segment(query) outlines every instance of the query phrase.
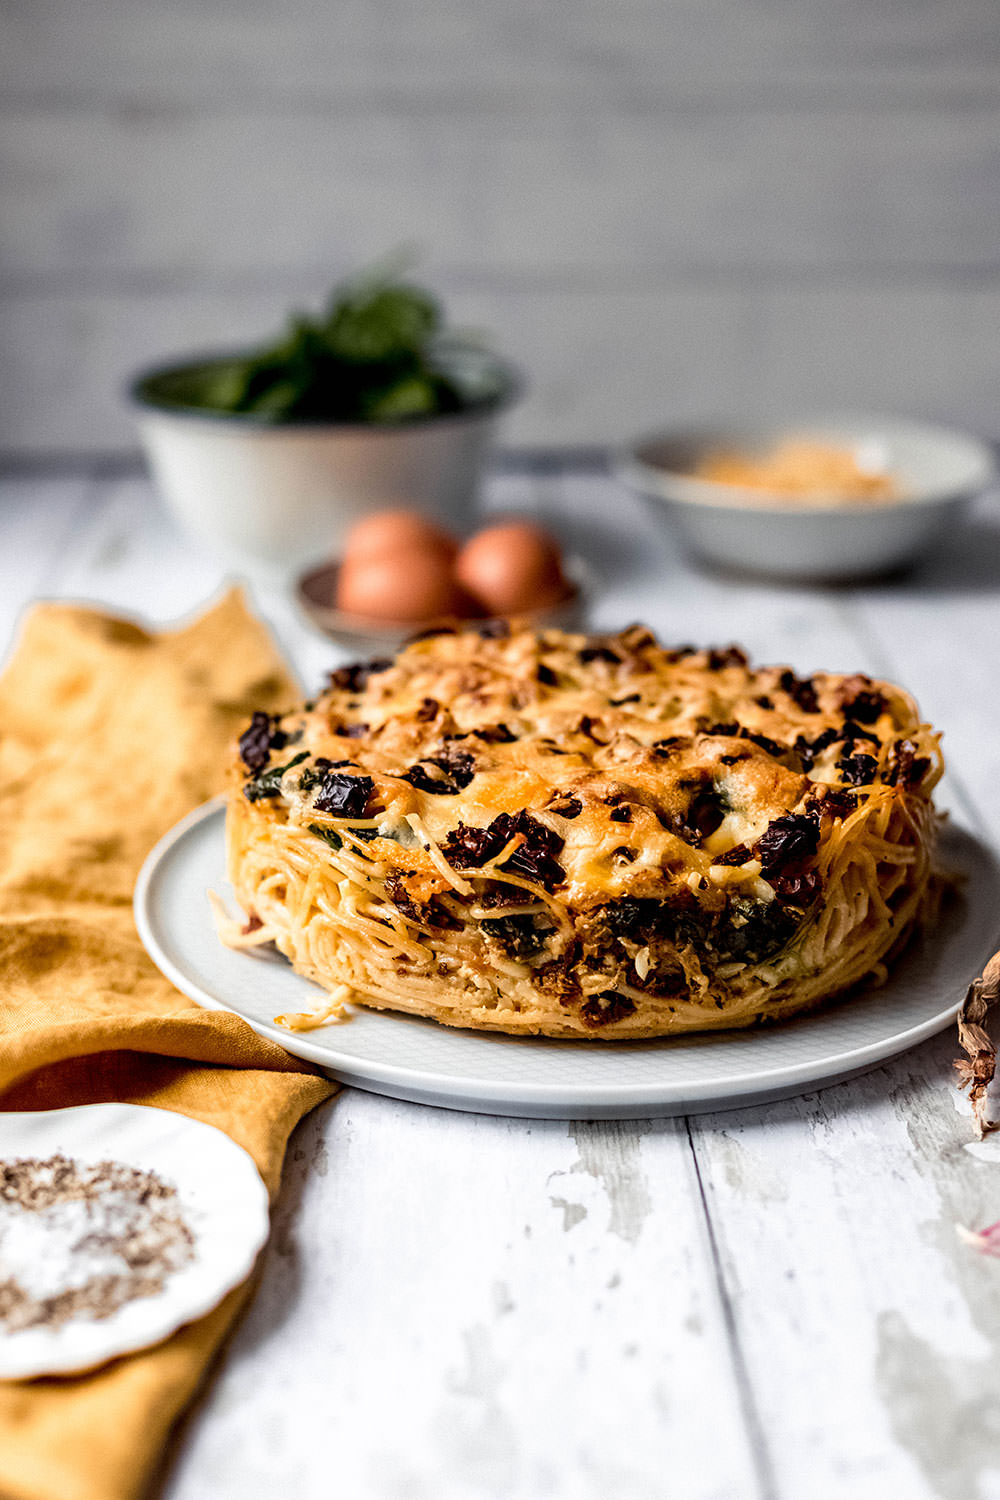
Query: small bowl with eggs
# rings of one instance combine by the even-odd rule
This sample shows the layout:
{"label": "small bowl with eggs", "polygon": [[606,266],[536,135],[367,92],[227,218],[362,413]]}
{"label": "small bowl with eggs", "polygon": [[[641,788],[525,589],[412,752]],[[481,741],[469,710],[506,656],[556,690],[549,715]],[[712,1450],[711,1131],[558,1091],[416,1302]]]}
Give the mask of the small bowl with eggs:
{"label": "small bowl with eggs", "polygon": [[994,480],[995,462],[991,448],[974,437],[946,427],[894,418],[845,416],[753,423],[722,423],[644,436],[616,455],[616,477],[645,496],[674,524],[686,548],[699,559],[726,570],[793,582],[840,582],[886,575],[912,565],[928,553],[971,500]]}
{"label": "small bowl with eggs", "polygon": [[583,566],[563,556],[557,541],[547,530],[528,518],[512,516],[490,522],[463,541],[411,508],[377,512],[357,522],[347,535],[341,554],[305,571],[297,582],[297,601],[306,618],[327,636],[355,649],[393,648],[416,633],[444,624],[483,626],[514,615],[539,627],[573,628],[582,621],[585,600]]}

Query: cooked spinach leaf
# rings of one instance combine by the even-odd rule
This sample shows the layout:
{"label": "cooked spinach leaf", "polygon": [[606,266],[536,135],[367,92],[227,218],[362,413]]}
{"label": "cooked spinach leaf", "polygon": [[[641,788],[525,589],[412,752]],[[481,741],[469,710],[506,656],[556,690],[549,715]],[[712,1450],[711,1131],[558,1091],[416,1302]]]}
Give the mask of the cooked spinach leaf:
{"label": "cooked spinach leaf", "polygon": [[244,795],[248,801],[253,802],[279,796],[281,792],[281,779],[285,772],[307,759],[307,752],[303,751],[282,766],[272,767],[256,777],[246,782],[243,789]]}

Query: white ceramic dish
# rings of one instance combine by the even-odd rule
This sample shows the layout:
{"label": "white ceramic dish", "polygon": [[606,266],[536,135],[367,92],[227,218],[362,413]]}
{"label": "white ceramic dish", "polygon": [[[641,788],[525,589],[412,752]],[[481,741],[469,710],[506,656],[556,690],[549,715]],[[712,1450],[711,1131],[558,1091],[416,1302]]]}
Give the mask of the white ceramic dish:
{"label": "white ceramic dish", "polygon": [[[154,1173],[177,1189],[177,1205],[194,1239],[194,1259],[168,1277],[161,1292],[127,1302],[109,1317],[97,1320],[78,1317],[55,1327],[42,1324],[13,1332],[4,1329],[0,1338],[0,1379],[26,1379],[45,1374],[74,1374],[160,1341],[184,1324],[207,1313],[248,1276],[269,1232],[268,1194],[251,1156],[220,1130],[169,1110],[126,1104],[108,1103],[49,1111],[0,1114],[0,1162],[29,1158],[46,1160],[58,1153],[88,1166],[109,1160]],[[0,1237],[0,1277],[18,1269],[4,1262]]]}
{"label": "white ceramic dish", "polygon": [[[992,481],[996,467],[992,450],[974,437],[946,428],[886,416],[793,418],[779,423],[715,425],[646,436],[628,445],[614,460],[619,479],[650,498],[676,525],[687,547],[699,558],[723,568],[789,580],[837,581],[882,575],[914,563],[955,522],[966,503]],[[723,448],[761,454],[792,434],[814,437],[862,454],[866,464],[896,478],[902,493],[898,500],[869,504],[832,501],[801,507],[780,499],[697,478],[691,472],[703,452]]]}
{"label": "white ceramic dish", "polygon": [[358,1009],[346,1023],[297,1034],[272,1024],[276,1013],[319,1010],[325,996],[278,957],[265,959],[227,949],[218,941],[206,893],[211,889],[232,900],[225,873],[223,808],[217,801],[197,810],[165,837],[146,860],[135,891],[135,913],[140,935],[153,960],[175,985],[202,1006],[241,1014],[257,1031],[348,1084],[403,1099],[478,1112],[545,1118],[641,1118],[739,1107],[801,1093],[871,1067],[935,1034],[953,1020],[969,981],[997,947],[1000,906],[1000,872],[991,853],[969,835],[953,830],[947,839],[946,859],[968,875],[966,898],[956,901],[937,933],[914,944],[884,989],[771,1028],[629,1043],[518,1038],[442,1027],[433,1021]]}
{"label": "white ceramic dish", "polygon": [[182,529],[223,556],[257,569],[297,569],[325,551],[338,552],[350,527],[363,515],[385,508],[415,508],[450,528],[466,525],[499,416],[519,392],[520,383],[512,368],[491,355],[465,351],[449,360],[449,369],[469,393],[470,408],[462,413],[389,424],[317,423],[270,423],[253,416],[186,408],[170,400],[171,382],[208,360],[179,362],[138,376],[130,388],[141,436],[158,489]]}
{"label": "white ceramic dish", "polygon": [[[331,561],[312,568],[299,576],[295,586],[295,597],[300,610],[310,623],[329,638],[348,648],[361,651],[396,650],[424,628],[433,626],[434,622],[380,622],[339,610],[330,602],[335,596],[339,562]],[[528,622],[533,628],[573,630],[582,628],[586,613],[589,574],[581,559],[564,558],[564,571],[572,589],[564,600],[546,609],[520,612],[519,618]],[[496,617],[460,622],[472,629],[485,628],[498,623]]]}

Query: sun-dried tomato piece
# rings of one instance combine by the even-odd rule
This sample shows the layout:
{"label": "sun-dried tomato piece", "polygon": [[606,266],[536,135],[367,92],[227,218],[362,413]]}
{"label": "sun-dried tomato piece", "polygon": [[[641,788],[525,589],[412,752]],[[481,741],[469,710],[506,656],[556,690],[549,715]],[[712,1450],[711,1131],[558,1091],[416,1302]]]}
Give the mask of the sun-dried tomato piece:
{"label": "sun-dried tomato piece", "polygon": [[621,656],[605,644],[591,644],[580,649],[578,653],[579,660],[584,664],[589,664],[595,661],[599,661],[615,665],[620,664],[622,660]]}
{"label": "sun-dried tomato piece", "polygon": [[477,892],[477,899],[480,906],[489,909],[500,909],[511,906],[523,905],[525,901],[525,894],[520,888],[503,881],[485,882]]}
{"label": "sun-dried tomato piece", "polygon": [[637,1007],[632,999],[616,991],[610,990],[589,997],[583,1003],[580,1009],[580,1016],[585,1025],[595,1028],[615,1023],[634,1013]]}
{"label": "sun-dried tomato piece", "polygon": [[451,831],[442,847],[445,858],[460,868],[480,867],[498,854],[519,832],[524,840],[500,868],[541,884],[550,891],[565,878],[565,871],[556,858],[564,846],[564,840],[525,810],[514,815],[503,813],[498,815],[486,829],[461,824]]}
{"label": "sun-dried tomato piece", "polygon": [[337,771],[324,771],[319,782],[319,790],[313,802],[314,809],[331,816],[349,818],[365,816],[374,791],[373,779],[366,775],[347,775]]}
{"label": "sun-dried tomato piece", "polygon": [[852,745],[858,741],[866,741],[876,745],[880,744],[878,735],[864,728],[852,719],[848,718],[844,721],[839,735],[847,744]]}
{"label": "sun-dried tomato piece", "polygon": [[514,743],[518,738],[505,723],[500,723],[493,725],[488,725],[473,729],[470,733],[487,743]]}
{"label": "sun-dried tomato piece", "polygon": [[463,731],[450,732],[444,735],[444,739],[448,742],[462,741],[475,737],[486,743],[514,743],[518,738],[505,723],[486,725]]}
{"label": "sun-dried tomato piece", "polygon": [[577,732],[593,740],[596,744],[601,745],[608,743],[607,738],[597,731],[602,728],[601,719],[587,715],[583,715],[578,723]]}
{"label": "sun-dried tomato piece", "polygon": [[765,877],[774,890],[777,898],[781,901],[804,905],[811,901],[819,889],[821,882],[819,874],[814,868],[795,872],[773,871],[766,873]]}
{"label": "sun-dried tomato piece", "polygon": [[478,827],[460,822],[447,836],[441,847],[444,857],[459,869],[478,868],[499,853],[506,841],[497,837],[492,824],[486,827]]}
{"label": "sun-dried tomato piece", "polygon": [[357,693],[363,690],[371,677],[387,670],[394,664],[390,658],[374,658],[367,661],[353,663],[336,669],[329,674],[328,682],[331,689]]}
{"label": "sun-dried tomato piece", "polygon": [[579,798],[568,794],[557,793],[547,806],[546,810],[552,812],[569,819],[575,819],[582,811],[582,803]]}
{"label": "sun-dried tomato piece", "polygon": [[748,662],[747,654],[736,645],[731,645],[725,648],[711,648],[707,654],[707,664],[709,670],[714,671],[733,666],[746,666]]}
{"label": "sun-dried tomato piece", "polygon": [[326,773],[355,764],[351,760],[347,759],[332,761],[325,757],[316,757],[309,766],[305,767],[300,774],[298,784],[299,792],[308,793],[321,783]]}
{"label": "sun-dried tomato piece", "polygon": [[781,871],[784,867],[810,859],[815,855],[819,847],[820,833],[816,820],[811,816],[803,814],[788,814],[773,820],[753,846],[754,853],[761,863],[765,878],[773,884],[770,878],[771,873]]}
{"label": "sun-dried tomato piece", "polygon": [[[658,644],[656,637],[649,628],[637,622],[616,633],[615,638],[625,651],[638,652],[650,647],[656,648]],[[677,657],[693,652],[695,648],[681,647],[676,650]]]}
{"label": "sun-dried tomato piece", "polygon": [[874,781],[878,768],[877,761],[870,755],[863,753],[844,755],[837,763],[837,770],[843,781],[852,786],[864,786]]}
{"label": "sun-dried tomato piece", "polygon": [[759,732],[750,730],[734,721],[719,722],[699,721],[699,731],[709,735],[728,738],[739,738],[756,744],[774,758],[780,758],[790,753],[791,747],[782,744]]}
{"label": "sun-dried tomato piece", "polygon": [[818,699],[812,678],[800,679],[790,670],[785,670],[781,675],[779,682],[780,687],[788,694],[802,711],[808,713],[816,713],[820,711]]}
{"label": "sun-dried tomato piece", "polygon": [[258,711],[253,713],[250,725],[239,738],[239,754],[249,773],[258,773],[267,765],[271,750],[283,749],[288,743],[287,735],[278,728],[279,717]]}
{"label": "sun-dried tomato piece", "polygon": [[895,741],[892,750],[892,764],[882,778],[887,784],[895,786],[901,784],[908,789],[919,785],[930,767],[930,758],[917,755],[917,746],[910,739],[902,739]]}
{"label": "sun-dried tomato piece", "polygon": [[788,754],[790,747],[780,743],[763,734],[741,727],[740,737],[748,740],[757,745],[774,758],[780,758]]}
{"label": "sun-dried tomato piece", "polygon": [[887,699],[880,692],[873,690],[871,679],[863,674],[855,674],[841,682],[841,703],[845,712],[849,712],[854,719],[862,723],[872,723],[882,714],[888,711],[889,705]]}
{"label": "sun-dried tomato piece", "polygon": [[434,795],[453,795],[462,790],[471,782],[476,772],[475,758],[466,751],[455,749],[449,743],[440,754],[432,757],[425,757],[402,775],[402,779],[408,781],[415,789]]}
{"label": "sun-dried tomato piece", "polygon": [[[517,831],[523,835],[524,841],[500,867],[536,882],[551,891],[565,879],[565,871],[555,856],[563,849],[564,839],[526,812],[520,812],[510,821],[508,839]],[[503,822],[509,815],[501,814],[494,821],[493,827]]]}
{"label": "sun-dried tomato piece", "polygon": [[807,810],[820,814],[845,819],[858,807],[857,795],[842,788],[828,787],[822,797],[812,796],[807,804]]}
{"label": "sun-dried tomato piece", "polygon": [[401,913],[415,923],[426,926],[449,929],[455,929],[461,925],[444,906],[434,896],[428,901],[419,901],[410,894],[405,883],[407,876],[416,872],[411,871],[391,874],[385,880],[386,892],[392,902]]}
{"label": "sun-dried tomato piece", "polygon": [[809,770],[821,753],[827,748],[841,738],[840,732],[835,727],[829,727],[810,740],[801,734],[796,738],[793,748],[798,754],[802,762],[803,770]]}
{"label": "sun-dried tomato piece", "polygon": [[753,853],[746,843],[741,843],[734,846],[729,850],[717,855],[713,855],[712,860],[713,865],[734,866],[739,866],[747,862],[754,857]]}

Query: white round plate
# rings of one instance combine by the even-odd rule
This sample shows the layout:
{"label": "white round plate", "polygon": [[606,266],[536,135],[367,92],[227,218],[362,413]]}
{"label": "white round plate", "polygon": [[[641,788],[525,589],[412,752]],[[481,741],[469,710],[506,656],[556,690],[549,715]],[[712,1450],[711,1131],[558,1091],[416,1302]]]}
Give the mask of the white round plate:
{"label": "white round plate", "polygon": [[[193,1237],[194,1259],[167,1276],[162,1291],[130,1301],[103,1319],[74,1318],[58,1326],[39,1324],[15,1332],[0,1328],[0,1380],[76,1373],[159,1342],[184,1324],[207,1313],[248,1276],[269,1232],[268,1193],[252,1158],[226,1134],[215,1127],[166,1109],[119,1103],[104,1103],[48,1111],[0,1113],[0,1167],[16,1158],[46,1160],[58,1154],[88,1166],[109,1160],[155,1174],[177,1190],[177,1207]],[[0,1277],[18,1269],[4,1264],[0,1242]]]}
{"label": "white round plate", "polygon": [[198,809],[166,835],[149,855],[135,889],[135,914],[140,936],[154,961],[169,980],[199,1004],[240,1014],[258,1032],[348,1084],[401,1099],[478,1112],[542,1118],[637,1118],[692,1113],[751,1105],[810,1090],[874,1066],[933,1035],[952,1021],[970,980],[999,944],[1000,871],[992,854],[969,834],[951,828],[946,838],[946,863],[967,875],[965,894],[947,907],[937,931],[911,946],[886,986],[825,1010],[768,1028],[616,1043],[516,1037],[445,1027],[431,1020],[358,1008],[347,1021],[298,1034],[272,1024],[275,1014],[319,1010],[324,993],[278,957],[266,959],[224,947],[217,937],[207,894],[213,889],[236,909],[225,874],[223,806],[217,801]]}

